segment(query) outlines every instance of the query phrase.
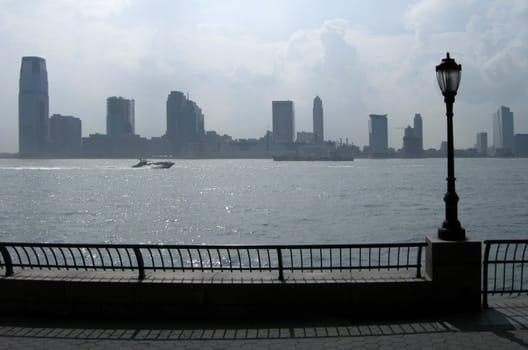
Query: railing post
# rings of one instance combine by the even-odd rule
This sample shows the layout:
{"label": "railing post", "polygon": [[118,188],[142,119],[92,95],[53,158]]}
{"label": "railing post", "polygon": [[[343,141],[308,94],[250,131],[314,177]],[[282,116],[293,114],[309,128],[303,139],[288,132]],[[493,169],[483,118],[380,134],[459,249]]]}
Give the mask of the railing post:
{"label": "railing post", "polygon": [[0,254],[2,255],[5,265],[6,271],[5,275],[6,277],[13,276],[14,273],[13,269],[12,260],[8,250],[7,250],[6,246],[2,245],[0,245]]}
{"label": "railing post", "polygon": [[133,249],[137,262],[138,267],[138,271],[139,275],[138,274],[138,279],[141,280],[145,279],[145,272],[144,261],[139,247],[134,247]]}
{"label": "railing post", "polygon": [[282,254],[281,248],[277,248],[278,263],[279,275],[279,279],[281,282],[284,281],[283,265]]}
{"label": "railing post", "polygon": [[484,308],[488,308],[488,266],[490,249],[491,245],[489,241],[484,241],[485,247],[483,266],[483,279],[482,283],[483,283],[482,287],[483,299],[483,306]]}
{"label": "railing post", "polygon": [[416,278],[421,278],[421,270],[422,252],[422,248],[424,248],[420,245],[418,248],[417,261],[417,269]]}

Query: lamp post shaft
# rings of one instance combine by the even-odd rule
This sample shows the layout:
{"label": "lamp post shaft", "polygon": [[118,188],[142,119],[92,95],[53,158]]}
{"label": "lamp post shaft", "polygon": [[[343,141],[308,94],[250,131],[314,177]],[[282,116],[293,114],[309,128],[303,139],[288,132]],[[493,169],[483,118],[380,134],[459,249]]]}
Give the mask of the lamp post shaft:
{"label": "lamp post shaft", "polygon": [[445,96],[447,123],[447,158],[448,162],[447,167],[447,191],[444,197],[444,199],[446,210],[445,220],[442,226],[438,231],[439,238],[446,240],[466,240],[465,232],[458,219],[458,204],[459,198],[456,192],[455,186],[454,155],[453,117],[454,94],[446,94]]}

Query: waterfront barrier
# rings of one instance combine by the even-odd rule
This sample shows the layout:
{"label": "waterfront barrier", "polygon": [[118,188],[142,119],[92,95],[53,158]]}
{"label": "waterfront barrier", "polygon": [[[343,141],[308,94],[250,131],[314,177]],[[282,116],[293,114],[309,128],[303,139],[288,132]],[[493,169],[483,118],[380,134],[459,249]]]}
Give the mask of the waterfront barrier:
{"label": "waterfront barrier", "polygon": [[144,280],[148,273],[165,272],[274,272],[278,281],[283,281],[285,272],[302,272],[385,271],[414,271],[416,278],[421,278],[421,271],[423,263],[423,252],[426,242],[401,243],[272,245],[218,245],[104,244],[29,243],[0,242],[0,267],[5,268],[5,276],[12,276],[19,270],[68,270],[91,271],[136,271],[138,280]]}
{"label": "waterfront barrier", "polygon": [[320,314],[353,316],[383,314],[392,315],[452,310],[475,310],[481,308],[482,264],[482,246],[480,241],[470,239],[458,242],[440,240],[436,237],[426,237],[425,242],[341,244],[221,245],[109,244],[91,244],[0,242],[0,306],[4,312],[39,311],[81,314],[88,313],[111,315],[159,315],[184,317],[202,315],[254,315],[269,314],[282,317]]}
{"label": "waterfront barrier", "polygon": [[528,259],[526,255],[528,248],[528,240],[487,240],[483,242],[485,246],[483,264],[483,283],[482,287],[483,299],[483,306],[488,308],[488,295],[519,295],[523,293],[528,293],[528,287],[525,282],[528,278]]}

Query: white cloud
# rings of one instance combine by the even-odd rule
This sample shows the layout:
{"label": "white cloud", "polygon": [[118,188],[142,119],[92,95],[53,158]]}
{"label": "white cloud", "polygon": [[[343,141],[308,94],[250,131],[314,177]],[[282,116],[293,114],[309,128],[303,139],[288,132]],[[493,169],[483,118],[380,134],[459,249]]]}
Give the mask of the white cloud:
{"label": "white cloud", "polygon": [[[328,6],[323,2],[311,2],[311,22],[304,22],[301,9],[296,13],[283,13],[278,17],[265,12],[244,16],[252,6],[233,2],[214,7],[217,16],[202,16],[211,5],[208,1],[189,4],[182,10],[179,2],[159,2],[156,6],[140,1],[22,1],[0,0],[0,48],[4,54],[0,58],[5,74],[0,75],[0,83],[7,88],[0,96],[1,118],[6,122],[0,138],[0,150],[16,151],[17,113],[16,97],[20,56],[39,55],[47,58],[50,86],[50,111],[82,117],[84,134],[105,131],[105,98],[114,94],[136,99],[136,131],[145,136],[160,136],[165,130],[165,101],[170,90],[188,91],[205,112],[206,128],[238,137],[259,137],[271,125],[271,99],[291,99],[295,101],[298,129],[310,130],[312,101],[316,93],[322,97],[325,110],[325,128],[328,138],[348,137],[356,144],[363,145],[368,142],[368,113],[389,113],[390,144],[401,148],[402,130],[396,129],[411,123],[414,113],[422,112],[427,146],[438,146],[444,132],[443,103],[435,81],[434,67],[449,50],[463,67],[463,78],[456,106],[457,140],[464,146],[471,146],[476,132],[491,129],[490,115],[501,104],[510,105],[516,116],[516,131],[528,131],[526,99],[528,73],[528,4],[525,0],[453,1],[427,0],[415,2],[404,12],[393,14],[405,24],[406,32],[369,31],[367,18],[361,26],[348,18],[345,10],[340,18],[322,18],[317,22],[313,21],[317,6]],[[259,35],[265,32],[270,23],[274,26],[273,35]],[[235,17],[229,6],[238,6]],[[371,4],[373,14],[382,10]],[[258,24],[247,20],[258,17]]]}

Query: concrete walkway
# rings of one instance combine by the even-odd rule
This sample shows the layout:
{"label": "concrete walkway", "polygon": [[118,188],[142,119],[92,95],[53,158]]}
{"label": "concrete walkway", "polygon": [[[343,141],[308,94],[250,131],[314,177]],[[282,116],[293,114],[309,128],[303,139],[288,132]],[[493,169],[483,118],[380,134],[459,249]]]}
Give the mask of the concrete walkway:
{"label": "concrete walkway", "polygon": [[0,318],[0,349],[298,349],[492,349],[528,349],[528,298],[490,298],[490,309],[475,313],[441,315],[431,319],[417,319],[397,321],[302,320],[219,322],[195,322],[191,323],[134,321],[102,322],[83,320]]}

